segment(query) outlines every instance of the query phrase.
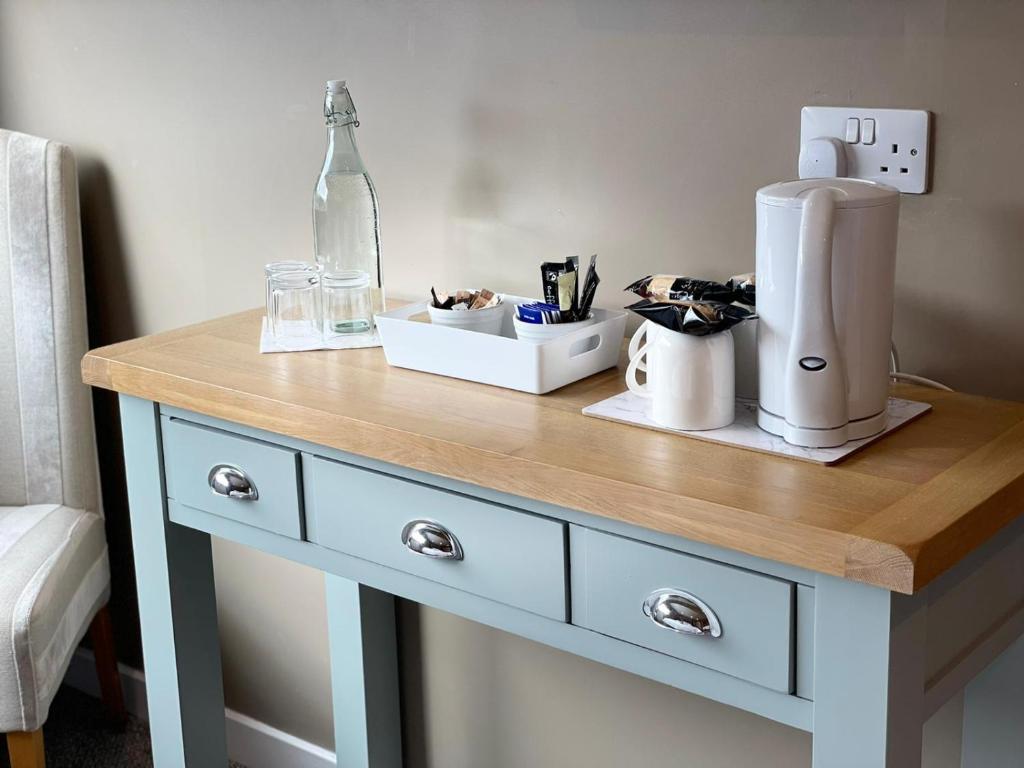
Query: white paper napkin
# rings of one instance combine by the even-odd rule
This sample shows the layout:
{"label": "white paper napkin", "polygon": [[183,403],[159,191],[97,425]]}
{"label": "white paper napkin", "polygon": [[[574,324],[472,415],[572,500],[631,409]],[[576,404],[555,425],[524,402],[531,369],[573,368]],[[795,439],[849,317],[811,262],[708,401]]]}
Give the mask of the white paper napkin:
{"label": "white paper napkin", "polygon": [[275,339],[270,330],[267,318],[263,317],[260,340],[260,353],[267,353],[306,351],[324,349],[346,349],[380,347],[381,341],[376,327],[370,334],[357,334],[350,336],[342,336],[326,341],[317,336],[302,336],[294,337],[287,348],[280,345]]}

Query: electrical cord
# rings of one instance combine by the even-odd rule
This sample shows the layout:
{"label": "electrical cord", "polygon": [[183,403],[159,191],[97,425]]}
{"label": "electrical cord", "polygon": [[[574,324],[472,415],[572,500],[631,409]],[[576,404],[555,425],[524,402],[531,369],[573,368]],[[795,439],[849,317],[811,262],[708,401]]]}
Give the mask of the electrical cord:
{"label": "electrical cord", "polygon": [[889,377],[895,380],[917,384],[936,389],[951,392],[956,391],[948,386],[939,382],[917,375],[899,372],[892,372]]}
{"label": "electrical cord", "polygon": [[901,372],[899,369],[899,356],[897,348],[894,341],[891,342],[890,361],[890,378],[896,381],[902,381],[916,384],[940,390],[952,392],[955,391],[949,386],[922,376]]}
{"label": "electrical cord", "polygon": [[894,340],[891,341],[890,358],[890,372],[893,373],[898,372],[900,368],[899,354],[896,346]]}

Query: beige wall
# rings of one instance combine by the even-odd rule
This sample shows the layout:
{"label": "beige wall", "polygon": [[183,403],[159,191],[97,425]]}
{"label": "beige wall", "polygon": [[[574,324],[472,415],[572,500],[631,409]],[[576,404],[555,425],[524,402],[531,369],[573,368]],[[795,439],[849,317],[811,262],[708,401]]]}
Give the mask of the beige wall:
{"label": "beige wall", "polygon": [[[1024,116],[1024,4],[989,0],[740,0],[479,2],[57,2],[0,0],[0,124],[69,141],[82,157],[85,224],[92,278],[93,334],[100,341],[151,332],[259,304],[264,261],[310,255],[310,194],[324,146],[319,104],[324,78],[348,77],[363,123],[357,135],[381,197],[387,283],[395,295],[422,296],[429,286],[485,285],[535,294],[540,260],[598,251],[602,260],[601,305],[621,306],[620,285],[656,269],[722,278],[752,267],[754,190],[795,173],[800,106],[811,103],[928,108],[936,114],[934,188],[929,196],[904,198],[895,332],[906,368],[974,392],[1023,398],[1024,162],[1020,139]],[[410,743],[436,766],[661,765],[675,744],[714,745],[689,760],[691,766],[807,765],[810,739],[801,733],[442,614],[407,606],[402,612]],[[239,710],[320,744],[331,743],[322,584],[316,573],[224,543],[215,549],[229,704]],[[931,726],[929,766],[956,765],[956,704]],[[123,623],[131,625],[131,578],[121,538],[117,566]]]}

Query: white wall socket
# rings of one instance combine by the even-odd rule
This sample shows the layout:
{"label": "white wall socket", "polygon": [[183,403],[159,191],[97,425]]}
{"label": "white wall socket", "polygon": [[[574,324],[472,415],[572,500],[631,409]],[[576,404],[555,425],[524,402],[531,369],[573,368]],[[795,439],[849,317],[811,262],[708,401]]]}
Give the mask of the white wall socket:
{"label": "white wall socket", "polygon": [[927,192],[930,160],[930,113],[922,110],[873,109],[853,107],[826,107],[806,106],[801,111],[801,152],[805,157],[799,168],[801,178],[835,174],[815,171],[814,163],[808,161],[807,144],[815,139],[838,139],[846,151],[846,176],[889,184],[902,192],[919,194]]}

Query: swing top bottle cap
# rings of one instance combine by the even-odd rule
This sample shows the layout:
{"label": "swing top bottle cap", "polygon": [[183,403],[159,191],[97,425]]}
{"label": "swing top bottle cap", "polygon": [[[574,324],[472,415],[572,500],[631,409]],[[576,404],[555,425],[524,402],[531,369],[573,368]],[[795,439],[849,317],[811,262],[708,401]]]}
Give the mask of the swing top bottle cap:
{"label": "swing top bottle cap", "polygon": [[328,80],[326,84],[326,90],[324,100],[324,115],[327,120],[327,125],[334,126],[354,125],[358,126],[358,120],[354,103],[344,80]]}

